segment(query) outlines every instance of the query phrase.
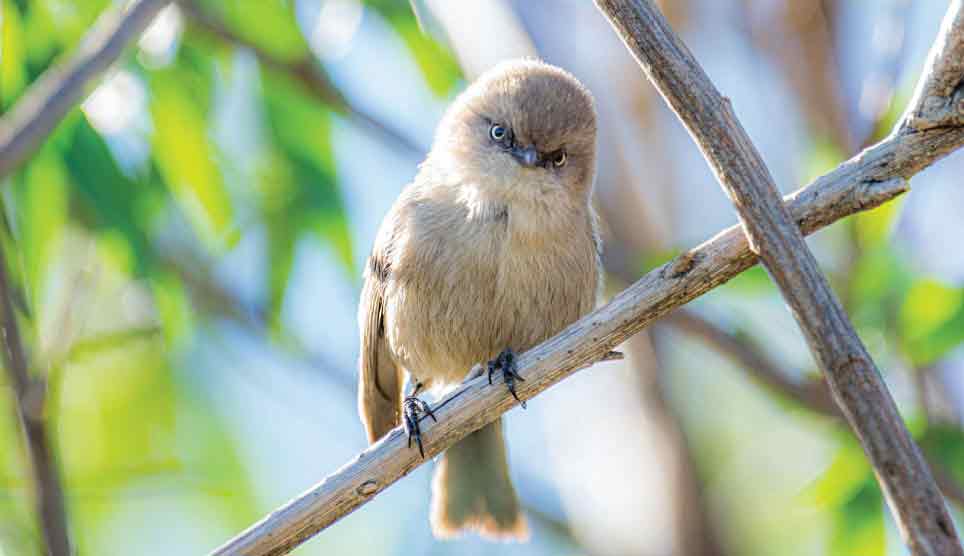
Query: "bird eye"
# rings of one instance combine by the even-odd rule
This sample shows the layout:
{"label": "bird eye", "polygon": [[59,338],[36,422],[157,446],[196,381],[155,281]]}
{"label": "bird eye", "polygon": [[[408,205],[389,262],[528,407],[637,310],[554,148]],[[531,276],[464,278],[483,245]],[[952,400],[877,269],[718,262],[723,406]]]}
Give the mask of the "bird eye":
{"label": "bird eye", "polygon": [[567,154],[564,150],[557,153],[552,160],[554,167],[561,167],[565,165],[567,161]]}
{"label": "bird eye", "polygon": [[501,125],[497,124],[493,124],[490,129],[489,133],[491,138],[495,141],[500,142],[504,140],[507,135],[507,131],[505,127]]}

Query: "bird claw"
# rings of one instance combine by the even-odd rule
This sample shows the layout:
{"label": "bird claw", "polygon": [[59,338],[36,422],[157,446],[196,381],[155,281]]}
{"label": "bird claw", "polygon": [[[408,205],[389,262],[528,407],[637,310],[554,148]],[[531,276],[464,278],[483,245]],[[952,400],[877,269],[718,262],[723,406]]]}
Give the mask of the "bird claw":
{"label": "bird claw", "polygon": [[429,405],[424,401],[413,395],[404,399],[403,404],[404,427],[408,437],[408,448],[411,448],[413,438],[417,444],[421,456],[424,460],[425,455],[421,438],[420,421],[423,415],[426,414],[431,417],[433,421],[437,422],[437,419]]}
{"label": "bird claw", "polygon": [[488,362],[487,369],[488,383],[492,385],[492,376],[494,372],[498,371],[502,372],[504,382],[512,395],[520,404],[524,410],[526,407],[526,402],[520,399],[517,394],[515,386],[516,381],[524,382],[524,379],[518,374],[517,369],[516,356],[510,348],[506,348],[494,359]]}

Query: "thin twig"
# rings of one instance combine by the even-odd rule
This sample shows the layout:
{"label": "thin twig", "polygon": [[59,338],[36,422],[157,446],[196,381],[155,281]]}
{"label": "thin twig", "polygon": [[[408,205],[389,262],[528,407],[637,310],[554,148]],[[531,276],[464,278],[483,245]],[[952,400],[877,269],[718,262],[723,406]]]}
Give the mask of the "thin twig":
{"label": "thin twig", "polygon": [[[651,0],[595,0],[597,4],[660,93],[687,128],[713,170],[719,182],[734,203],[749,242],[780,289],[828,383],[832,393],[865,450],[888,501],[903,538],[914,554],[921,556],[960,556],[964,554],[947,507],[927,464],[902,419],[880,373],[784,205],[774,181],[763,160],[734,113],[730,101],[722,96]],[[951,25],[944,36],[952,41],[955,30]]]}
{"label": "thin twig", "polygon": [[98,20],[84,38],[73,57],[65,63],[47,70],[26,92],[14,107],[0,122],[0,179],[8,175],[38,148],[71,108],[86,95],[88,83],[104,72],[122,53],[129,42],[141,34],[157,14],[171,0],[135,0],[125,9],[109,8]]}
{"label": "thin twig", "polygon": [[288,76],[333,110],[377,134],[389,144],[400,149],[405,155],[422,156],[426,150],[411,139],[351,102],[332,82],[316,61],[309,57],[291,61],[280,58],[232,30],[225,23],[209,12],[200,7],[195,0],[179,0],[179,4],[184,11],[199,28],[225,42],[247,49],[268,69]]}
{"label": "thin twig", "polygon": [[54,556],[69,556],[70,546],[63,492],[56,461],[53,456],[44,416],[46,388],[42,381],[31,379],[26,355],[11,294],[12,289],[7,272],[6,262],[0,245],[0,330],[3,342],[3,361],[15,395],[15,406],[25,439],[29,464],[32,472],[36,511],[47,552]]}

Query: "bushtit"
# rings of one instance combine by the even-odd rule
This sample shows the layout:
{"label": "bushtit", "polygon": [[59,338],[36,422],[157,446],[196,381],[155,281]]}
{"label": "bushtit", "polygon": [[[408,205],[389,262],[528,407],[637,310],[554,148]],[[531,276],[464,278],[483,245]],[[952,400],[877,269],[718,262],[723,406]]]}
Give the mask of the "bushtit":
{"label": "bushtit", "polygon": [[[359,313],[361,340],[359,410],[370,441],[374,441],[403,421],[421,450],[418,417],[431,409],[414,395],[424,388],[442,390],[459,385],[475,364],[487,361],[490,383],[494,372],[515,396],[515,383],[524,379],[516,373],[515,355],[547,339],[595,307],[600,287],[600,246],[595,215],[590,205],[595,166],[596,116],[592,96],[570,73],[533,59],[504,62],[484,74],[456,99],[438,126],[432,149],[411,184],[405,188],[383,221],[367,265]],[[510,479],[500,419],[461,440],[442,455],[433,478],[432,531],[440,539],[471,529],[485,537],[507,540],[527,538],[527,525]],[[402,399],[403,371],[415,389],[409,397]]]}

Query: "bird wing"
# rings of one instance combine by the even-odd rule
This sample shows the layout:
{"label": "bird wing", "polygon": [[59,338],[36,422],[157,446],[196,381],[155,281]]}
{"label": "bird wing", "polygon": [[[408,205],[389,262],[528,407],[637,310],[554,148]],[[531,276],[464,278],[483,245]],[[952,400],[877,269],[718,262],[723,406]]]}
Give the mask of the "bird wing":
{"label": "bird wing", "polygon": [[386,242],[376,241],[375,248],[369,258],[365,274],[365,281],[360,302],[359,319],[361,342],[359,368],[359,413],[370,442],[375,441],[400,423],[402,383],[401,370],[391,355],[384,327],[385,291],[390,272],[390,236]]}

